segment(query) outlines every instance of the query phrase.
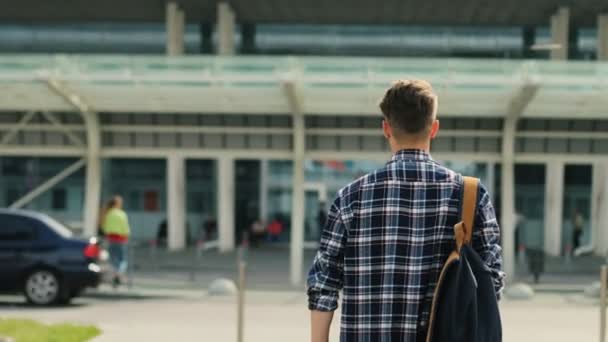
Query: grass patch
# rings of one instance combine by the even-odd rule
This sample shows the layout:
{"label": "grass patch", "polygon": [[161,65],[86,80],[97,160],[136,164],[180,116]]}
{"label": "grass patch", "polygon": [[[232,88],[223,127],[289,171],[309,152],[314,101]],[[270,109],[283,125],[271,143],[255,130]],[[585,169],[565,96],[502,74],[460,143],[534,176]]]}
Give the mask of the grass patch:
{"label": "grass patch", "polygon": [[32,320],[12,319],[0,319],[0,336],[12,337],[17,342],[82,342],[87,341],[101,334],[101,332],[97,327],[68,324],[64,324],[46,325]]}

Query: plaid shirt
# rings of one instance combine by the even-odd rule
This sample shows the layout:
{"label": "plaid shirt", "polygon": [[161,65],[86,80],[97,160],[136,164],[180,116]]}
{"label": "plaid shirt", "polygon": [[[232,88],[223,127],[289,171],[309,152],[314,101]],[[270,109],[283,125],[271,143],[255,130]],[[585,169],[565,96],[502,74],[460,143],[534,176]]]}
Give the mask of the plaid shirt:
{"label": "plaid shirt", "polygon": [[[395,154],[386,166],[359,179],[340,190],[331,208],[323,231],[319,249],[308,276],[309,310],[332,311],[337,308],[339,291],[343,290],[341,326],[341,341],[381,342],[410,342],[421,341],[425,338],[431,303],[438,278],[445,260],[454,247],[453,227],[460,219],[460,204],[463,182],[462,176],[435,162],[428,153],[420,150],[404,150]],[[479,200],[475,223],[473,246],[493,274],[497,295],[503,288],[503,278],[499,228],[486,187],[480,186]]]}

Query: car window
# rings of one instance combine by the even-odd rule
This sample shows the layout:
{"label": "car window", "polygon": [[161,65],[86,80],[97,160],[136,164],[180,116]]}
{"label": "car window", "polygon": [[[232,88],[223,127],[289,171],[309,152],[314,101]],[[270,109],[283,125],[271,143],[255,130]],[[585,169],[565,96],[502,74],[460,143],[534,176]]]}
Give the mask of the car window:
{"label": "car window", "polygon": [[14,215],[4,214],[0,214],[0,241],[31,241],[36,239],[36,227],[35,223],[32,219],[25,217]]}

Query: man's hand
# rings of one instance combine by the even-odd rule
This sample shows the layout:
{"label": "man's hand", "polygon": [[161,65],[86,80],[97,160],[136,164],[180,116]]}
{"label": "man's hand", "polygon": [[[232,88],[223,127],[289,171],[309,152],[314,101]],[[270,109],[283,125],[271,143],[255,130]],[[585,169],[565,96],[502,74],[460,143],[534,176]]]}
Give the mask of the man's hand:
{"label": "man's hand", "polygon": [[334,311],[326,312],[313,310],[311,313],[311,342],[329,342],[329,335],[330,327],[333,317]]}

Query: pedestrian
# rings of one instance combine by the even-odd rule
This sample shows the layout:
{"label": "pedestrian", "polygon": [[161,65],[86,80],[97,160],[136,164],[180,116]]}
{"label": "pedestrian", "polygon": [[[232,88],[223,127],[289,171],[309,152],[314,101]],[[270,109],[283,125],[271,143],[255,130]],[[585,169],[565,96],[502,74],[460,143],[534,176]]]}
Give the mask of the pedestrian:
{"label": "pedestrian", "polygon": [[[464,177],[435,161],[430,154],[430,147],[439,130],[439,122],[436,118],[437,98],[429,82],[416,80],[397,81],[386,92],[380,106],[383,116],[383,132],[393,153],[392,159],[383,167],[360,178],[340,190],[328,213],[319,248],[308,276],[308,305],[311,312],[312,342],[327,342],[334,310],[338,307],[339,292],[343,290],[340,342],[363,341],[388,341],[417,342],[424,341],[427,335],[431,307],[440,272],[455,244],[454,225],[460,221],[460,197],[463,193]],[[472,245],[492,276],[493,290],[498,298],[503,288],[503,278],[499,228],[489,193],[483,185],[479,185],[473,230]]]}
{"label": "pedestrian", "polygon": [[580,210],[576,209],[573,216],[573,234],[572,238],[573,244],[573,248],[572,252],[575,253],[575,252],[581,245],[581,238],[583,234],[584,222],[584,218]]}
{"label": "pedestrian", "polygon": [[269,241],[272,242],[278,242],[281,234],[282,234],[283,230],[283,224],[280,219],[277,215],[268,226],[268,233]]}
{"label": "pedestrian", "polygon": [[252,247],[256,248],[260,246],[260,244],[264,237],[266,233],[266,228],[262,220],[260,219],[256,219],[251,225],[250,229],[250,233],[252,245]]}
{"label": "pedestrian", "polygon": [[113,196],[107,203],[102,225],[104,234],[109,246],[110,261],[114,269],[113,284],[116,288],[124,280],[128,265],[128,241],[130,233],[130,229],[127,215],[123,209],[123,201],[121,196]]}

